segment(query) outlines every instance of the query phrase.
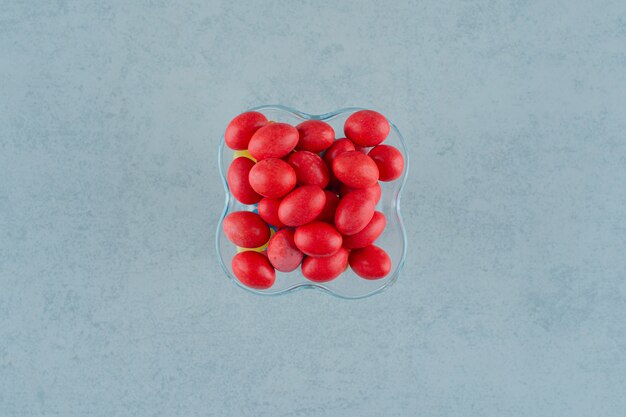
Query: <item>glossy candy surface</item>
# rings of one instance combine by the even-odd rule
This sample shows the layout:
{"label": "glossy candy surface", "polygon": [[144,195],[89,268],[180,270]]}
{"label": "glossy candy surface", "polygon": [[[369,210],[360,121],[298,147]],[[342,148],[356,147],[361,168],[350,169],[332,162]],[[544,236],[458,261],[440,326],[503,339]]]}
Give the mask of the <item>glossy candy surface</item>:
{"label": "glossy candy surface", "polygon": [[266,254],[266,250],[270,241],[276,232],[274,228],[270,227],[270,235],[269,240],[264,243],[263,245],[253,248],[245,248],[237,246],[237,248],[236,246],[237,252],[250,251],[254,251],[259,252],[263,254]]}
{"label": "glossy candy surface", "polygon": [[359,232],[364,229],[373,217],[375,209],[375,203],[365,190],[355,190],[345,195],[340,201],[337,207],[335,215],[335,227],[344,235],[352,235]]}
{"label": "glossy candy surface", "polygon": [[353,188],[364,188],[372,186],[377,183],[379,175],[378,168],[373,160],[367,155],[358,151],[350,151],[339,154],[332,162],[332,169],[334,174],[341,183]]}
{"label": "glossy candy surface", "polygon": [[264,115],[255,111],[249,111],[241,114],[235,117],[229,124],[226,129],[224,137],[226,145],[232,149],[237,150],[243,150],[247,149],[250,140],[254,133],[260,128],[268,124],[268,120]]}
{"label": "glossy candy surface", "polygon": [[249,182],[254,191],[265,197],[276,198],[282,197],[291,191],[296,186],[296,174],[292,167],[284,161],[276,158],[270,158],[257,162],[251,169],[249,175]]}
{"label": "glossy candy surface", "polygon": [[333,128],[325,122],[318,120],[309,120],[296,125],[299,135],[299,140],[296,146],[296,150],[302,150],[317,153],[322,152],[332,145],[335,139],[335,134]]}
{"label": "glossy candy surface", "polygon": [[379,177],[380,181],[392,181],[400,177],[404,168],[404,159],[401,153],[393,146],[383,144],[374,147],[369,151],[368,155],[373,159],[377,166],[379,171]]}
{"label": "glossy candy surface", "polygon": [[285,272],[290,272],[298,268],[304,256],[303,252],[298,248],[294,242],[294,232],[289,229],[282,229],[275,234],[270,240],[267,252],[269,261],[278,271]]}
{"label": "glossy candy surface", "polygon": [[304,259],[301,269],[304,276],[308,279],[315,282],[325,282],[330,281],[338,277],[348,267],[349,251],[342,247],[333,255],[326,257],[313,257],[309,256]]}
{"label": "glossy candy surface", "polygon": [[326,197],[324,206],[321,213],[316,219],[330,223],[334,223],[334,218],[337,206],[340,200],[338,196],[332,191],[328,190],[324,190],[325,197]]}
{"label": "glossy candy surface", "polygon": [[286,155],[293,150],[298,142],[299,137],[298,132],[295,127],[285,123],[270,123],[256,131],[252,136],[248,145],[248,150],[253,157],[259,161],[269,158],[280,158]]}
{"label": "glossy candy surface", "polygon": [[349,139],[345,138],[341,138],[337,140],[327,149],[322,158],[330,166],[333,160],[339,155],[345,152],[350,151],[355,151],[355,146]]}
{"label": "glossy candy surface", "polygon": [[325,195],[323,191],[320,187],[311,185],[298,187],[282,199],[279,207],[278,214],[280,221],[287,226],[299,226],[310,222],[317,218],[324,208],[325,202]]}
{"label": "glossy candy surface", "polygon": [[320,221],[315,221],[301,226],[296,229],[294,240],[297,247],[305,254],[311,256],[322,257],[329,256],[337,252],[342,245],[342,237],[335,227],[327,223]]}
{"label": "glossy candy surface", "polygon": [[258,289],[266,289],[271,287],[274,283],[276,279],[275,271],[267,257],[258,252],[250,251],[245,251],[237,254],[232,258],[231,267],[234,274],[241,283],[251,288]]}
{"label": "glossy candy surface", "polygon": [[298,185],[316,185],[324,189],[328,185],[329,179],[329,169],[320,156],[314,153],[306,151],[299,151],[289,154],[288,163],[295,170]]}
{"label": "glossy candy surface", "polygon": [[242,156],[233,160],[228,170],[227,177],[228,187],[237,200],[245,204],[255,204],[263,197],[255,191],[250,184],[249,179],[249,172],[255,164],[253,161],[248,158]]}
{"label": "glossy candy surface", "polygon": [[374,243],[377,238],[382,234],[386,225],[386,219],[383,213],[376,210],[370,221],[363,230],[352,235],[344,236],[343,239],[343,247],[350,249],[366,247]]}
{"label": "glossy candy surface", "polygon": [[267,242],[270,236],[270,231],[267,225],[258,214],[246,211],[239,211],[228,214],[223,221],[223,230],[228,239],[237,246],[244,248],[255,248],[261,246]]}
{"label": "glossy candy surface", "polygon": [[[376,183],[375,185],[365,188],[359,189],[365,191],[368,196],[377,204],[380,200],[382,195],[382,190],[380,184]],[[357,188],[352,188],[345,185],[341,185],[339,192],[339,196],[342,197],[348,193],[352,191],[358,190]]]}
{"label": "glossy candy surface", "polygon": [[282,200],[279,198],[276,199],[264,197],[258,202],[258,213],[262,219],[270,225],[280,228],[285,227],[285,226],[280,220],[278,216],[278,209]]}
{"label": "glossy candy surface", "polygon": [[350,252],[349,259],[350,267],[354,270],[356,274],[363,278],[372,280],[376,279],[380,279],[386,276],[391,269],[391,260],[387,253],[382,249],[374,245],[370,245],[361,249],[355,249]]}
{"label": "glossy candy surface", "polygon": [[344,131],[347,137],[356,145],[367,147],[378,145],[386,139],[390,131],[390,126],[386,118],[381,114],[375,111],[369,110],[362,110],[354,113],[347,119],[344,125]]}

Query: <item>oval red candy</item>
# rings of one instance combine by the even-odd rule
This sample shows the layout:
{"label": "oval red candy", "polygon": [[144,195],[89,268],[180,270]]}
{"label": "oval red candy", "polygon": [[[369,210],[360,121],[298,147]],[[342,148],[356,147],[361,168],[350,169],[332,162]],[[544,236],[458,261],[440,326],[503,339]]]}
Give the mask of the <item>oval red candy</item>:
{"label": "oval red candy", "polygon": [[322,158],[327,164],[327,165],[331,166],[334,159],[339,155],[345,152],[350,151],[355,151],[355,146],[349,139],[345,138],[341,138],[336,140],[325,152]]}
{"label": "oval red candy", "polygon": [[329,190],[323,190],[326,198],[324,208],[316,220],[325,221],[329,223],[334,223],[334,218],[337,206],[340,200],[338,196],[333,192]]}
{"label": "oval red candy", "polygon": [[265,244],[268,240],[270,236],[270,229],[260,216],[255,213],[244,211],[238,211],[228,214],[223,221],[223,229],[225,234],[230,241],[236,245],[243,248],[256,248]]}
{"label": "oval red candy", "polygon": [[255,164],[253,161],[245,157],[238,157],[232,161],[227,173],[227,182],[230,190],[234,197],[240,202],[244,204],[255,204],[263,197],[254,190],[249,182],[249,172]]}
{"label": "oval red candy", "polygon": [[342,235],[352,235],[359,232],[364,229],[371,220],[374,214],[375,208],[375,203],[365,190],[356,190],[345,195],[340,201],[337,207],[335,215],[335,226]]}
{"label": "oval red candy", "polygon": [[278,198],[283,196],[290,192],[296,185],[296,174],[292,167],[284,161],[276,158],[270,158],[258,161],[250,171],[249,176],[249,182],[254,191],[265,197],[274,198]]}
{"label": "oval red candy", "polygon": [[301,263],[304,255],[303,254],[294,243],[294,231],[287,229],[280,230],[270,239],[267,251],[268,258],[273,266],[279,271],[284,272],[289,272],[295,270]]}
{"label": "oval red candy", "polygon": [[342,244],[342,237],[335,227],[327,223],[320,221],[316,221],[300,226],[296,229],[294,240],[297,247],[306,255],[320,257],[330,256],[338,251]]}
{"label": "oval red candy", "polygon": [[342,247],[333,255],[326,257],[306,257],[302,263],[301,269],[304,276],[308,279],[315,282],[326,282],[335,279],[345,270],[348,264],[349,251]]}
{"label": "oval red candy", "polygon": [[[376,205],[379,202],[382,194],[382,190],[380,184],[377,182],[376,184],[370,187],[364,188],[359,190],[366,191],[367,195],[373,200]],[[342,197],[348,193],[352,191],[358,190],[360,189],[349,187],[345,185],[341,185],[339,192],[339,195]]]}
{"label": "oval red candy", "polygon": [[249,153],[258,161],[269,158],[280,158],[286,155],[294,149],[298,141],[298,132],[295,127],[285,123],[270,123],[255,132],[249,142],[248,147]]}
{"label": "oval red candy", "polygon": [[364,147],[368,147],[377,145],[384,141],[388,135],[390,130],[390,126],[386,118],[381,114],[375,111],[369,110],[362,110],[356,112],[349,116],[344,125],[345,136],[357,145]]}
{"label": "oval red candy", "polygon": [[298,185],[316,185],[324,189],[328,185],[329,179],[329,171],[327,166],[319,155],[308,151],[298,151],[289,155],[288,162],[295,171]]}
{"label": "oval red candy", "polygon": [[343,246],[349,249],[362,248],[373,244],[378,237],[382,234],[386,225],[386,219],[383,213],[375,210],[373,217],[363,230],[352,235],[346,236],[343,237]]}
{"label": "oval red candy", "polygon": [[254,251],[246,251],[238,253],[234,256],[231,262],[231,266],[234,274],[241,283],[251,288],[258,289],[268,289],[274,284],[276,277],[274,269],[266,256]]}
{"label": "oval red candy", "polygon": [[375,162],[379,170],[379,179],[382,181],[391,181],[399,178],[402,174],[404,167],[404,159],[400,151],[396,148],[385,144],[376,146],[370,150],[368,154]]}
{"label": "oval red candy", "polygon": [[298,187],[282,199],[279,207],[278,214],[280,221],[287,226],[299,226],[310,222],[317,218],[324,208],[325,202],[325,195],[321,187],[310,185]]}
{"label": "oval red candy", "polygon": [[350,266],[356,274],[363,278],[371,280],[385,277],[391,271],[391,260],[387,253],[382,249],[374,245],[370,245],[361,249],[355,249],[350,252],[349,259]]}
{"label": "oval red candy", "polygon": [[337,156],[332,163],[332,168],[333,172],[339,181],[348,186],[354,188],[364,188],[372,186],[377,183],[379,175],[378,168],[373,160],[369,156],[358,151],[348,151]]}
{"label": "oval red candy", "polygon": [[278,215],[278,210],[281,200],[282,199],[275,199],[264,197],[259,201],[257,209],[259,216],[266,222],[271,225],[281,228],[286,226],[280,221]]}
{"label": "oval red candy", "polygon": [[325,150],[332,145],[335,138],[335,134],[333,128],[328,124],[319,120],[309,120],[303,122],[296,126],[299,134],[299,140],[296,146],[296,150],[303,150],[318,153]]}
{"label": "oval red candy", "polygon": [[236,150],[246,150],[251,138],[256,131],[268,123],[267,119],[263,114],[253,111],[249,111],[241,114],[235,117],[227,126],[224,137],[226,145],[230,148]]}
{"label": "oval red candy", "polygon": [[336,189],[341,186],[341,184],[334,174],[332,170],[332,161],[340,154],[349,151],[354,151],[355,149],[354,145],[349,139],[345,138],[340,138],[335,141],[332,146],[325,151],[322,157],[328,168],[329,172],[329,186],[334,189]]}

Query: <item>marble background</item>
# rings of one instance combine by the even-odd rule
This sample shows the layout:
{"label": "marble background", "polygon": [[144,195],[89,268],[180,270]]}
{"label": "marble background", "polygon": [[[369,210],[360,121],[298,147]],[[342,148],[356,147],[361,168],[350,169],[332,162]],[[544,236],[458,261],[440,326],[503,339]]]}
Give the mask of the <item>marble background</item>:
{"label": "marble background", "polygon": [[[269,1],[265,2],[205,1],[135,1],[0,1],[0,416],[360,416],[624,416],[626,401],[626,3],[620,0],[582,1]],[[402,201],[411,246],[406,267],[395,286],[382,294],[362,301],[344,301],[310,290],[279,298],[262,298],[240,290],[223,276],[213,249],[213,233],[224,199],[214,156],[218,141],[229,119],[246,108],[265,103],[283,103],[315,114],[350,105],[376,108],[393,119],[410,143],[412,170]]]}

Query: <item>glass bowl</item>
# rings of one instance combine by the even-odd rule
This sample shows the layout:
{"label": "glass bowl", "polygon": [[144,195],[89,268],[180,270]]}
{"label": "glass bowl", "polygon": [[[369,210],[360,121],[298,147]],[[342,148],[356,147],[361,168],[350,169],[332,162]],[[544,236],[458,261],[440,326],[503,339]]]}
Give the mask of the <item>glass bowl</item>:
{"label": "glass bowl", "polygon": [[[256,211],[256,205],[248,205],[238,202],[230,192],[226,179],[227,170],[234,157],[234,151],[226,147],[223,134],[218,147],[218,164],[226,196],[224,209],[216,228],[216,250],[221,266],[228,277],[236,284],[248,291],[261,295],[275,295],[291,293],[301,289],[315,289],[344,299],[356,299],[370,296],[386,289],[396,281],[404,263],[407,251],[407,239],[400,213],[400,196],[409,171],[409,162],[408,153],[403,137],[395,125],[390,121],[391,130],[384,143],[395,147],[404,155],[405,167],[402,176],[394,181],[388,182],[379,182],[382,189],[382,195],[376,209],[385,215],[387,222],[386,228],[374,244],[384,249],[391,258],[392,266],[390,273],[384,278],[376,280],[367,280],[359,277],[349,268],[334,280],[322,283],[312,282],[302,275],[300,268],[288,273],[276,272],[276,281],[271,288],[263,290],[253,289],[245,286],[238,281],[232,272],[231,261],[237,250],[235,245],[228,240],[222,230],[223,218],[232,211]],[[331,125],[335,131],[336,138],[344,138],[343,126],[346,119],[354,112],[363,108],[345,108],[321,115],[313,115],[280,105],[266,105],[249,109],[263,113],[270,120],[296,125],[306,120],[322,120]]]}

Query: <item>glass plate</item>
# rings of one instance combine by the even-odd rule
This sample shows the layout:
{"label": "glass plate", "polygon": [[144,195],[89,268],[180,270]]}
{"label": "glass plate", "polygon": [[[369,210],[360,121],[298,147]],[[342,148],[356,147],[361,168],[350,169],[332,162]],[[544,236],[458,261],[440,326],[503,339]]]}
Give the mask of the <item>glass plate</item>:
{"label": "glass plate", "polygon": [[[377,280],[367,280],[359,277],[349,268],[334,280],[323,283],[312,282],[303,276],[300,269],[287,273],[276,271],[276,281],[270,289],[258,290],[246,287],[237,280],[232,271],[231,260],[237,252],[235,245],[227,239],[222,230],[222,223],[225,216],[231,212],[244,210],[256,211],[256,205],[246,205],[238,202],[230,192],[226,179],[227,170],[234,157],[234,151],[226,147],[223,134],[218,147],[218,159],[219,169],[226,194],[225,207],[216,228],[216,250],[221,266],[226,274],[234,283],[248,291],[261,295],[278,295],[291,293],[301,289],[315,289],[344,299],[356,299],[370,296],[386,289],[396,281],[404,263],[407,251],[407,242],[405,230],[400,213],[400,195],[409,172],[409,158],[404,139],[395,125],[390,121],[391,130],[384,143],[396,147],[405,158],[405,167],[401,178],[390,182],[379,182],[382,189],[382,197],[376,208],[385,215],[387,222],[386,228],[374,244],[384,249],[390,256],[393,268],[385,278]],[[261,112],[270,120],[296,125],[306,120],[322,120],[334,127],[336,138],[344,138],[343,127],[345,120],[353,113],[362,108],[345,108],[321,115],[312,115],[281,105],[263,105],[249,110]]]}

